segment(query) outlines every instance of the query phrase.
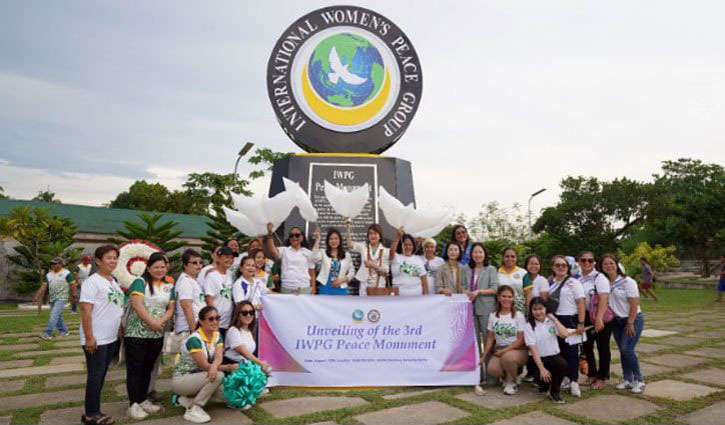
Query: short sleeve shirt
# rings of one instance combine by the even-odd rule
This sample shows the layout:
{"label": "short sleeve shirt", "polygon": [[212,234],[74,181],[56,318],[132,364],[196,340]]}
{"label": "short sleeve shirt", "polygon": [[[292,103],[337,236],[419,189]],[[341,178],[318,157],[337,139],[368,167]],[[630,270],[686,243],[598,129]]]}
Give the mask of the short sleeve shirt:
{"label": "short sleeve shirt", "polygon": [[51,302],[59,300],[69,300],[69,291],[70,285],[74,280],[72,273],[66,269],[62,269],[57,273],[51,271],[46,274],[45,278],[48,284],[49,299]]}
{"label": "short sleeve shirt", "polygon": [[261,304],[261,297],[268,294],[269,291],[265,284],[265,282],[257,278],[253,278],[251,283],[242,277],[241,277],[235,281],[232,288],[233,300],[235,304],[245,300],[250,301],[253,305]]}
{"label": "short sleeve shirt", "polygon": [[588,311],[590,303],[591,297],[594,293],[602,294],[609,294],[610,290],[609,282],[605,275],[597,271],[594,271],[589,274],[580,278],[580,280],[585,296],[585,307]]}
{"label": "short sleeve shirt", "polygon": [[[568,316],[577,314],[578,313],[576,300],[586,298],[580,281],[570,276],[566,281],[559,294],[559,305],[555,314],[559,316]],[[554,282],[550,284],[549,293],[556,291],[556,289],[562,282]]]}
{"label": "short sleeve shirt", "polygon": [[91,269],[91,265],[83,266],[85,265],[81,264],[78,267],[77,275],[78,285],[82,285],[82,284],[90,275]]}
{"label": "short sleeve shirt", "polygon": [[237,362],[242,362],[247,360],[235,349],[242,345],[250,353],[254,352],[256,348],[256,343],[252,334],[251,331],[239,329],[235,327],[231,327],[227,332],[225,340],[225,357],[226,357]]}
{"label": "short sleeve shirt", "polygon": [[229,327],[233,308],[232,297],[232,283],[227,274],[221,274],[216,270],[212,270],[206,274],[204,282],[205,295],[212,296],[214,300],[214,304],[220,316],[220,327],[226,329]]}
{"label": "short sleeve shirt", "polygon": [[[164,315],[169,305],[176,301],[175,289],[173,284],[166,282],[154,287],[153,294],[151,291],[151,285],[147,284],[144,279],[136,279],[132,283],[128,291],[130,298],[137,296],[143,296],[144,306],[149,314],[153,317],[158,319]],[[147,325],[138,315],[134,309],[129,306],[128,318],[124,334],[125,337],[145,338],[163,338],[164,334],[163,330],[159,331],[153,331],[147,327]]]}
{"label": "short sleeve shirt", "polygon": [[560,350],[559,348],[555,323],[547,317],[544,322],[540,322],[536,321],[536,325],[533,329],[530,323],[526,323],[524,330],[524,337],[526,346],[535,346],[540,357],[547,357],[559,354]]}
{"label": "short sleeve shirt", "polygon": [[[639,293],[637,285],[635,281],[628,277],[620,277],[611,284],[611,291],[609,301],[609,305],[616,317],[621,318],[625,318],[629,316],[630,307],[628,298],[639,298]],[[638,305],[638,313],[642,312],[641,309]]]}
{"label": "short sleeve shirt", "polygon": [[[96,341],[97,345],[104,345],[109,344],[117,340],[124,304],[124,295],[114,278],[109,281],[98,273],[95,273],[89,277],[81,288],[81,292],[79,302],[84,303],[92,304],[93,308],[91,314],[93,335]],[[82,325],[80,328],[80,339],[81,345],[85,345],[86,341]]]}
{"label": "short sleeve shirt", "polygon": [[401,254],[396,254],[391,265],[391,270],[393,278],[393,284],[397,286],[406,287],[412,287],[416,286],[420,287],[421,283],[421,277],[426,275],[425,265],[419,256],[405,256]]}
{"label": "short sleeve shirt", "polygon": [[192,277],[185,273],[181,273],[175,286],[175,290],[177,299],[175,318],[175,333],[185,332],[190,330],[180,302],[182,300],[191,300],[192,304],[193,320],[197,320],[199,311],[206,305],[204,291],[201,285]]}
{"label": "short sleeve shirt", "polygon": [[279,247],[279,255],[281,263],[281,279],[282,287],[290,289],[306,288],[310,286],[310,277],[309,270],[315,268],[315,264],[312,257],[312,252],[306,248],[301,248],[296,250],[291,247]]}
{"label": "short sleeve shirt", "polygon": [[512,318],[511,313],[501,314],[497,318],[495,312],[492,312],[489,316],[487,330],[495,333],[495,344],[498,346],[507,346],[513,344],[517,339],[518,332],[523,332],[526,323],[523,314],[519,312]]}
{"label": "short sleeve shirt", "polygon": [[430,260],[429,260],[424,256],[420,256],[421,261],[423,262],[426,273],[428,284],[429,290],[428,294],[435,294],[435,273],[445,262],[442,258],[437,256]]}
{"label": "short sleeve shirt", "polygon": [[540,275],[536,275],[538,276],[533,280],[532,285],[532,297],[540,297],[542,292],[547,292],[548,294],[549,288],[549,283],[547,279]]}
{"label": "short sleeve shirt", "polygon": [[514,303],[517,311],[521,312],[525,312],[525,299],[523,281],[524,281],[524,277],[527,273],[526,270],[516,267],[511,273],[507,273],[503,267],[498,268],[499,287],[506,285],[511,287],[514,291],[515,296],[514,299]]}
{"label": "short sleeve shirt", "polygon": [[223,350],[223,340],[219,332],[215,332],[210,336],[206,336],[200,328],[184,340],[181,346],[179,359],[174,368],[174,376],[194,373],[203,371],[197,364],[191,356],[192,353],[201,352],[205,353],[207,361],[212,362],[214,358],[217,349]]}

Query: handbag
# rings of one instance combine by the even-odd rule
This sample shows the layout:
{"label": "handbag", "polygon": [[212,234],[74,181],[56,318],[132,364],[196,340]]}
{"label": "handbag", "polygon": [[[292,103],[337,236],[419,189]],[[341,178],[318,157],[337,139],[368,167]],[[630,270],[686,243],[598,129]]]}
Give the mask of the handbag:
{"label": "handbag", "polygon": [[[594,293],[590,299],[589,312],[589,316],[591,323],[596,323],[596,320],[598,313],[599,302],[598,293],[595,285],[594,289]],[[609,305],[607,305],[607,308],[603,315],[603,319],[604,323],[610,323],[614,318],[614,314]]]}

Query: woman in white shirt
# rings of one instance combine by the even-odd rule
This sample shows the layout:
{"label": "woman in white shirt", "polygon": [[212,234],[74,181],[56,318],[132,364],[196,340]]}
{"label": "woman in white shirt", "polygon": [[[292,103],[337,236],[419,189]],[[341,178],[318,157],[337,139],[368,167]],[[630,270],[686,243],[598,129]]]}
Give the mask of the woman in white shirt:
{"label": "woman in white shirt", "polygon": [[529,350],[535,366],[532,371],[540,393],[548,392],[553,401],[558,404],[564,403],[560,393],[561,385],[568,368],[567,362],[560,353],[560,349],[557,336],[563,338],[568,337],[568,331],[553,314],[547,314],[547,301],[540,297],[534,297],[530,303],[528,313],[528,322],[525,327],[524,335],[525,343]]}
{"label": "woman in white shirt", "polygon": [[352,223],[350,219],[346,219],[346,234],[348,250],[360,255],[360,267],[355,276],[356,279],[359,283],[359,296],[367,296],[367,287],[385,287],[389,268],[389,249],[384,246],[382,242],[382,228],[377,224],[371,224],[368,228],[366,242],[354,242],[352,238],[351,227]]}
{"label": "woman in white shirt", "polygon": [[[585,307],[587,311],[585,322],[587,327],[594,326],[587,331],[587,340],[583,344],[583,350],[585,354],[587,363],[587,382],[594,389],[603,389],[609,377],[611,359],[610,340],[614,324],[612,320],[606,323],[604,321],[604,314],[608,307],[610,288],[609,282],[605,274],[595,270],[596,261],[594,255],[591,251],[584,251],[578,255],[578,261],[582,274],[580,279],[585,295]],[[597,305],[595,323],[592,324],[590,308],[592,297],[596,297]],[[597,347],[599,362],[598,366],[594,351],[595,342]]]}
{"label": "woman in white shirt", "polygon": [[267,362],[260,359],[253,354],[257,350],[257,345],[255,337],[257,324],[255,313],[255,308],[250,301],[244,300],[237,304],[235,316],[224,343],[224,363],[229,364],[237,364],[250,361],[258,365],[266,374],[271,370],[270,366]]}
{"label": "woman in white shirt", "polygon": [[[527,271],[517,266],[517,254],[516,250],[510,247],[506,247],[502,253],[503,265],[498,269],[499,277],[499,284],[509,286],[515,291],[515,309],[524,315],[526,311],[526,300],[531,298],[531,287],[523,288],[523,279]],[[528,296],[524,293],[528,291]]]}
{"label": "woman in white shirt", "polygon": [[426,271],[428,283],[428,294],[436,294],[436,271],[444,264],[444,260],[442,258],[435,255],[437,242],[432,238],[428,238],[422,241],[423,255],[420,257],[424,264],[424,267]]}
{"label": "woman in white shirt", "polygon": [[204,278],[204,284],[206,304],[216,308],[220,318],[219,327],[219,331],[223,339],[229,326],[233,308],[232,289],[232,281],[227,272],[233,262],[233,251],[228,247],[223,247],[216,251],[218,259],[215,267],[208,272]]}
{"label": "woman in white shirt", "polygon": [[[263,281],[255,276],[257,271],[256,262],[254,258],[250,256],[244,256],[240,264],[241,276],[233,283],[232,290],[232,296],[234,304],[239,308],[240,303],[244,301],[250,301],[257,311],[262,310],[262,297],[270,292]],[[236,319],[232,317],[230,324]]]}
{"label": "woman in white shirt", "polygon": [[295,226],[289,229],[289,236],[287,242],[287,246],[277,248],[274,243],[273,232],[275,227],[269,222],[267,244],[269,253],[275,259],[279,259],[281,263],[281,293],[286,294],[315,294],[315,266],[312,257],[312,253],[307,247],[306,240],[301,228]]}
{"label": "woman in white shirt", "polygon": [[325,242],[326,248],[324,252],[320,248],[320,242],[321,236],[319,227],[316,228],[315,235],[315,243],[313,247],[313,260],[316,264],[320,264],[320,271],[317,277],[318,294],[323,295],[348,295],[348,283],[355,277],[355,270],[351,255],[346,252],[342,244],[342,240],[340,232],[335,228],[328,229]]}
{"label": "woman in white shirt", "polygon": [[531,297],[527,297],[527,302],[526,311],[530,310],[529,309],[530,300],[535,297],[540,297],[547,301],[548,296],[549,284],[548,280],[540,274],[541,268],[541,260],[539,256],[535,254],[533,254],[526,257],[524,261],[524,267],[527,272],[524,278],[523,283],[524,287],[531,287],[531,292],[530,290]]}
{"label": "woman in white shirt", "polygon": [[397,231],[396,236],[391,245],[390,252],[391,273],[393,278],[393,286],[399,288],[399,295],[404,296],[427,295],[428,291],[427,274],[425,270],[425,265],[419,256],[414,255],[416,247],[414,238],[410,235],[405,233],[402,227]]}
{"label": "woman in white shirt", "polygon": [[626,276],[619,266],[617,258],[611,254],[604,254],[601,259],[601,270],[607,277],[610,283],[610,289],[609,306],[614,314],[614,321],[613,334],[620,351],[623,378],[615,388],[620,389],[629,389],[634,393],[642,393],[645,386],[638,359],[635,351],[635,347],[641,335],[644,325],[644,321],[639,302],[639,293],[636,282],[631,278]]}
{"label": "woman in white shirt", "polygon": [[112,274],[118,263],[119,250],[114,245],[104,245],[97,248],[94,254],[97,270],[86,280],[81,288],[79,303],[81,314],[80,343],[85,354],[87,374],[85,397],[85,412],[82,416],[82,422],[87,423],[106,424],[113,423],[112,418],[100,412],[100,398],[107,370],[112,358],[119,352],[119,346],[118,337],[124,303],[124,295]]}
{"label": "woman in white shirt", "polygon": [[528,359],[528,354],[524,347],[524,329],[525,323],[524,314],[514,309],[514,290],[509,286],[504,285],[498,287],[497,294],[498,305],[497,310],[489,315],[488,324],[488,332],[484,350],[480,363],[484,366],[488,356],[491,355],[487,368],[488,375],[503,380],[503,393],[507,395],[515,395],[518,390],[516,382],[519,367],[523,367]]}
{"label": "woman in white shirt", "polygon": [[[571,276],[570,266],[565,257],[560,255],[555,255],[550,262],[554,275],[549,287],[549,302],[559,303],[555,313],[558,320],[568,329],[576,329],[579,334],[584,333],[585,317],[585,297],[581,283]],[[569,387],[572,396],[580,397],[581,393],[578,382],[579,365],[578,360],[578,347],[567,343],[564,338],[559,338],[559,343],[562,355],[566,359],[568,366],[567,375],[562,385],[563,389]]]}

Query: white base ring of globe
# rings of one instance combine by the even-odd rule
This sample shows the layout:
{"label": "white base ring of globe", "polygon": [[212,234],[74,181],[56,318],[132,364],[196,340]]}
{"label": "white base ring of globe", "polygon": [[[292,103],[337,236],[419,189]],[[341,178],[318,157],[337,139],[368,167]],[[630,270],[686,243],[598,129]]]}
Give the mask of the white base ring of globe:
{"label": "white base ring of globe", "polygon": [[[301,47],[293,62],[291,69],[291,78],[293,95],[303,112],[315,123],[330,130],[348,133],[366,129],[378,123],[392,109],[400,91],[400,75],[399,68],[392,51],[379,37],[368,31],[359,28],[347,26],[336,26],[321,31],[308,39]],[[386,73],[390,78],[390,93],[383,107],[370,119],[360,124],[348,126],[344,126],[332,123],[317,115],[310,107],[305,100],[302,87],[302,74],[319,42],[331,35],[347,33],[359,36],[369,41],[381,55]],[[364,107],[376,99],[374,98],[361,105],[347,108],[339,107],[340,110],[352,110]],[[323,99],[313,90],[315,96],[323,102],[328,102]],[[376,96],[381,94],[377,92]]]}

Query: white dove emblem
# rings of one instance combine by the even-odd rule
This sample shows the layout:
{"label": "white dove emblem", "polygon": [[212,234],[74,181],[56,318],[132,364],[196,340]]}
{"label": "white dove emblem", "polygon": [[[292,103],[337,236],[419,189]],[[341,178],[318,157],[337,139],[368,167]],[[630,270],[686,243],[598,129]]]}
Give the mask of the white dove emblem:
{"label": "white dove emblem", "polygon": [[347,69],[349,65],[343,65],[340,59],[335,47],[333,46],[330,52],[329,59],[330,65],[333,72],[327,74],[329,79],[333,84],[337,84],[339,78],[348,84],[353,85],[358,85],[367,81],[367,78],[363,78],[352,73]]}

